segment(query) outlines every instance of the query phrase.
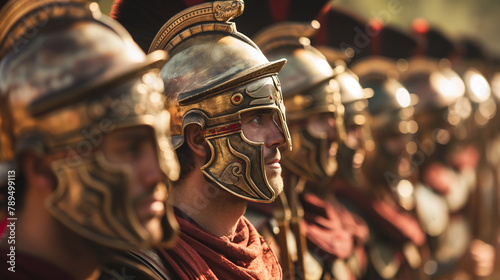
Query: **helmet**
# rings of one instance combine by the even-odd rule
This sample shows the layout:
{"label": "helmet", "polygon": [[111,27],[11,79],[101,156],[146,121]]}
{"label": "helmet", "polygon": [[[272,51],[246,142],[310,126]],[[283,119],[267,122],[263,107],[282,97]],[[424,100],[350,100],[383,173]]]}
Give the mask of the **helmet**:
{"label": "helmet", "polygon": [[488,121],[492,119],[496,113],[497,108],[495,100],[489,83],[485,76],[487,71],[486,67],[487,55],[479,43],[469,38],[464,38],[459,41],[460,51],[460,58],[454,61],[453,66],[463,79],[465,86],[465,95],[470,101],[473,112],[468,119],[464,122],[463,133],[458,135],[461,139],[468,138],[470,139],[475,137],[479,131],[478,129],[483,128],[487,125]]}
{"label": "helmet", "polygon": [[374,149],[366,152],[366,157],[362,167],[363,172],[370,182],[374,183],[376,193],[378,187],[389,187],[390,193],[395,195],[395,199],[404,209],[411,210],[414,206],[414,201],[408,190],[413,190],[411,181],[415,174],[410,162],[411,154],[416,151],[416,145],[412,136],[418,131],[418,124],[413,118],[415,100],[409,92],[399,81],[399,69],[406,64],[405,58],[409,56],[416,43],[415,39],[403,32],[391,26],[383,26],[378,20],[373,20],[368,24],[372,36],[369,45],[361,50],[359,58],[354,55],[350,65],[351,69],[359,78],[361,86],[373,89],[374,95],[369,99],[367,109],[371,116],[370,126],[375,145]]}
{"label": "helmet", "polygon": [[352,71],[359,76],[360,84],[364,87],[371,88],[374,92],[373,96],[369,99],[367,109],[371,117],[370,126],[375,145],[374,149],[366,151],[366,158],[362,168],[366,176],[372,181],[385,186],[396,187],[400,180],[407,179],[412,175],[408,165],[410,153],[412,153],[413,135],[418,129],[418,125],[413,118],[413,103],[412,98],[408,91],[399,81],[397,63],[389,58],[380,56],[366,58],[351,67]]}
{"label": "helmet", "polygon": [[[248,38],[236,30],[236,25],[229,21],[243,12],[244,5],[243,1],[217,1],[193,6],[175,15],[161,27],[152,41],[149,51],[164,49],[170,54],[170,59],[161,70],[161,75],[166,86],[167,104],[172,117],[171,121],[172,141],[175,150],[183,145],[186,125],[195,124],[203,129],[205,139],[211,150],[210,158],[200,170],[208,179],[227,191],[239,197],[256,202],[272,202],[278,195],[269,184],[265,172],[264,143],[248,141],[241,129],[241,114],[250,110],[271,109],[276,112],[276,123],[283,133],[287,146],[291,151],[291,143],[287,125],[279,80],[276,75],[287,61],[283,59],[269,62],[256,45]],[[126,20],[123,24],[128,28],[134,29]],[[122,1],[121,5],[127,5],[128,1]]]}
{"label": "helmet", "polygon": [[344,118],[346,134],[346,139],[340,144],[337,159],[339,163],[339,171],[337,175],[349,180],[355,180],[356,176],[353,171],[359,169],[364,161],[366,149],[370,151],[374,149],[374,143],[371,133],[370,125],[371,117],[368,111],[368,98],[373,97],[373,90],[370,88],[362,88],[359,82],[358,76],[351,71],[346,65],[353,57],[355,53],[353,30],[361,30],[365,28],[366,22],[362,19],[339,7],[331,7],[325,8],[318,17],[321,26],[313,40],[316,47],[326,58],[332,67],[345,70],[335,77],[340,86],[341,101],[344,107]]}
{"label": "helmet", "polygon": [[415,20],[413,26],[413,30],[419,40],[419,47],[415,50],[414,55],[409,61],[407,69],[402,74],[402,79],[407,88],[418,96],[419,101],[415,108],[415,118],[419,124],[419,132],[417,136],[420,142],[429,147],[427,149],[437,156],[440,151],[445,149],[436,149],[435,145],[447,145],[452,139],[456,128],[471,115],[471,105],[469,100],[464,96],[465,86],[458,73],[451,69],[449,58],[453,58],[455,51],[454,44],[439,31],[428,27],[425,21]]}
{"label": "helmet", "polygon": [[[283,165],[294,173],[313,181],[328,181],[335,173],[337,169],[336,154],[340,140],[344,138],[345,133],[343,119],[343,107],[341,103],[340,90],[341,86],[335,77],[344,73],[345,67],[340,66],[332,69],[325,57],[315,48],[310,45],[308,38],[313,36],[319,27],[317,20],[310,23],[303,23],[281,22],[266,28],[254,36],[254,41],[270,59],[285,57],[288,63],[278,75],[283,83],[282,87],[292,140],[296,148],[292,151],[283,155]],[[335,137],[327,137],[330,132],[314,128],[312,124],[321,113],[333,114],[336,128]]]}
{"label": "helmet", "polygon": [[[53,172],[57,175],[57,186],[46,202],[49,212],[58,220],[72,230],[90,240],[106,246],[122,249],[152,246],[149,234],[141,224],[134,210],[130,196],[130,181],[127,168],[109,162],[99,150],[104,135],[115,129],[143,125],[151,127],[156,135],[158,156],[162,171],[172,180],[177,179],[179,168],[169,140],[168,114],[163,105],[163,85],[158,76],[159,68],[166,60],[166,53],[156,52],[146,57],[135,44],[123,28],[100,14],[98,5],[78,0],[64,1],[37,1],[19,0],[8,2],[0,12],[0,112],[0,169],[18,170],[18,156],[28,151],[51,160]],[[169,218],[163,240],[173,242],[175,220]]]}
{"label": "helmet", "polygon": [[339,170],[338,175],[350,180],[354,180],[356,175],[352,171],[361,167],[364,160],[366,151],[372,151],[375,147],[370,127],[371,120],[371,116],[368,111],[368,99],[372,97],[374,93],[371,88],[362,88],[357,75],[347,68],[346,63],[347,57],[338,50],[327,46],[318,46],[318,48],[325,56],[331,65],[338,69],[345,69],[335,77],[340,87],[341,102],[344,107],[344,123],[346,134],[344,141],[340,144],[336,159],[339,163]]}

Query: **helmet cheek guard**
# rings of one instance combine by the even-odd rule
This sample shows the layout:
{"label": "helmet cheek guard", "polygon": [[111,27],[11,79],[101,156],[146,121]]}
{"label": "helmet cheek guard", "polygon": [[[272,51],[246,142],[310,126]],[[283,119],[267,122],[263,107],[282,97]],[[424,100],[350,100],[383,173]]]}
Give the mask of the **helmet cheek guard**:
{"label": "helmet cheek guard", "polygon": [[[295,149],[283,154],[282,164],[296,174],[309,180],[318,182],[330,180],[337,170],[336,151],[341,140],[345,138],[344,119],[344,109],[341,103],[340,86],[336,78],[345,68],[332,68],[324,56],[316,49],[309,45],[307,38],[313,36],[316,32],[318,27],[317,22],[307,23],[299,23],[285,22],[272,25],[256,34],[254,39],[257,44],[270,59],[274,59],[283,57],[287,59],[287,64],[278,75],[283,84],[283,92],[287,116]],[[335,120],[335,127],[324,128],[334,130],[318,132],[312,131],[308,124],[312,116],[318,116],[323,114],[331,114]],[[327,136],[334,134],[336,138]]]}
{"label": "helmet cheek guard", "polygon": [[[272,202],[278,194],[276,193],[268,180],[265,169],[264,150],[265,143],[251,141],[242,133],[241,114],[248,111],[266,109],[275,111],[280,120],[274,122],[282,133],[288,148],[291,149],[290,140],[278,78],[274,75],[257,79],[247,84],[241,85],[231,90],[214,95],[200,102],[179,102],[183,108],[179,111],[188,110],[183,119],[182,127],[192,124],[196,124],[202,127],[204,136],[210,150],[210,160],[200,169],[206,177],[220,187],[236,196],[255,202]],[[185,140],[182,133],[176,142],[179,148]],[[208,113],[215,117],[208,117]],[[226,115],[222,112],[231,112]],[[227,102],[215,102],[222,100]]]}
{"label": "helmet cheek guard", "polygon": [[[119,25],[101,15],[97,4],[76,0],[61,2],[55,1],[21,1],[9,1],[0,12],[0,42],[9,42],[0,46],[0,79],[2,98],[0,105],[0,166],[19,165],[17,161],[21,153],[32,152],[48,160],[57,178],[57,186],[46,202],[47,209],[57,220],[78,234],[101,245],[118,249],[134,249],[158,245],[140,221],[131,195],[132,183],[129,173],[130,167],[110,163],[100,149],[104,137],[115,129],[146,126],[152,129],[161,170],[165,179],[175,180],[178,176],[179,167],[169,139],[169,113],[164,109],[163,83],[159,77],[159,68],[168,59],[164,52],[155,52],[147,56],[134,44],[129,34]],[[176,222],[167,211],[162,245],[171,244],[176,234]],[[41,28],[35,36],[23,37],[22,32],[36,26]],[[167,190],[166,182],[158,182],[158,186]]]}
{"label": "helmet cheek guard", "polygon": [[243,1],[216,1],[190,7],[175,15],[162,26],[150,46],[149,51],[160,49],[167,50],[171,58],[162,69],[161,74],[166,86],[167,106],[171,114],[172,142],[175,149],[183,145],[186,125],[195,124],[200,126],[211,153],[208,162],[200,168],[205,177],[225,190],[241,198],[258,202],[272,202],[277,195],[270,184],[266,175],[264,157],[264,143],[252,142],[242,134],[241,113],[252,110],[269,109],[275,110],[281,118],[279,126],[289,150],[291,143],[286,121],[280,85],[276,76],[287,60],[282,59],[269,62],[254,42],[236,30],[236,25],[229,21],[243,12]]}

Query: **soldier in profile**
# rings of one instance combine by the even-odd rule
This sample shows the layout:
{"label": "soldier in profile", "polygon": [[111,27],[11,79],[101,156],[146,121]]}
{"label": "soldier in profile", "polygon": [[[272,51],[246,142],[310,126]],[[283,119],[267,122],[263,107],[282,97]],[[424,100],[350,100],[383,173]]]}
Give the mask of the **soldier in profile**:
{"label": "soldier in profile", "polygon": [[279,148],[284,147],[291,150],[280,85],[277,74],[286,62],[282,59],[270,62],[250,39],[237,31],[235,24],[229,21],[243,12],[243,1],[224,1],[210,2],[188,7],[181,1],[116,1],[112,15],[129,30],[139,44],[146,50],[153,51],[161,48],[169,53],[170,59],[160,72],[165,84],[166,103],[172,115],[172,142],[178,156],[181,168],[180,179],[173,184],[172,191],[176,217],[181,229],[179,241],[173,249],[159,248],[137,255],[135,261],[145,260],[149,267],[153,263],[162,270],[160,278],[200,279],[282,279],[282,271],[276,257],[255,228],[243,215],[249,201],[264,203],[272,202],[283,191]]}
{"label": "soldier in profile", "polygon": [[345,101],[347,139],[337,155],[344,159],[340,167],[343,172],[339,172],[333,183],[333,188],[337,198],[350,210],[360,215],[368,224],[370,231],[370,238],[366,245],[368,266],[365,279],[427,279],[422,269],[426,259],[427,249],[425,235],[415,215],[415,202],[412,192],[416,189],[417,170],[410,160],[415,147],[413,136],[418,127],[413,117],[413,102],[410,94],[398,79],[398,66],[405,63],[404,58],[411,55],[411,49],[417,46],[416,40],[404,32],[389,26],[383,26],[379,21],[369,21],[351,12],[338,7],[333,7],[320,17],[322,27],[315,41],[323,53],[332,58],[338,57],[346,59],[349,69],[353,71],[359,79],[361,86],[372,90],[372,96],[366,100]]}
{"label": "soldier in profile", "polygon": [[2,195],[7,195],[5,208],[9,210],[4,220],[8,225],[0,242],[1,261],[0,279],[96,279],[101,272],[100,267],[115,250],[130,250],[172,244],[177,227],[166,204],[168,193],[167,178],[174,180],[178,177],[179,168],[169,139],[169,115],[163,104],[163,84],[158,75],[160,66],[166,62],[166,54],[161,51],[146,56],[122,27],[112,20],[101,15],[98,4],[76,0],[72,1],[9,1],[0,10],[0,160]]}
{"label": "soldier in profile", "polygon": [[[280,245],[273,248],[280,258],[285,274],[296,279],[360,279],[364,271],[364,246],[368,236],[367,226],[358,216],[354,215],[336,201],[330,182],[337,171],[338,163],[336,159],[339,145],[344,138],[344,108],[341,103],[341,93],[360,90],[352,94],[363,94],[363,90],[343,64],[330,66],[326,59],[310,42],[317,32],[320,24],[316,21],[312,21],[322,7],[314,10],[318,1],[313,1],[307,10],[302,10],[299,3],[290,4],[287,11],[280,11],[282,7],[272,6],[262,2],[253,4],[253,14],[246,14],[246,19],[236,21],[248,30],[256,43],[269,59],[286,58],[288,62],[278,76],[281,80],[289,128],[294,146],[293,151],[283,153],[285,192],[271,208],[264,205],[252,204],[246,214],[270,243]],[[261,16],[266,14],[279,15],[286,15],[286,17],[268,19]],[[263,22],[268,24],[263,28]],[[309,21],[305,21],[309,15]]]}

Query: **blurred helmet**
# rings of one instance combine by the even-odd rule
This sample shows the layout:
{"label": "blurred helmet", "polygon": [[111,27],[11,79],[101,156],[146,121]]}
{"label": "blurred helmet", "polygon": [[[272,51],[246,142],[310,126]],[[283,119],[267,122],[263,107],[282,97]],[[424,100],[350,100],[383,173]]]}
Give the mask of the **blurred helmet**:
{"label": "blurred helmet", "polygon": [[373,151],[375,145],[371,133],[370,125],[371,117],[368,111],[368,98],[373,97],[373,90],[369,88],[362,88],[359,83],[359,79],[346,65],[353,57],[356,53],[355,42],[358,42],[355,34],[359,30],[364,30],[366,23],[363,19],[339,7],[332,6],[326,7],[318,17],[321,27],[313,39],[317,49],[324,55],[332,67],[343,67],[345,70],[340,74],[336,78],[340,86],[341,101],[344,107],[344,118],[346,133],[346,138],[340,146],[337,156],[339,163],[339,170],[338,175],[345,178],[354,179],[358,176],[353,173],[353,167],[357,168],[361,167],[365,157],[365,150]]}
{"label": "blurred helmet", "polygon": [[499,101],[500,103],[500,57],[494,57],[496,58],[492,58],[489,62],[489,73],[488,77],[491,85],[492,93],[495,97],[498,103]]}
{"label": "blurred helmet", "polygon": [[419,102],[415,107],[415,118],[419,124],[418,139],[422,142],[426,141],[430,145],[429,150],[435,150],[435,144],[445,145],[453,138],[453,132],[471,113],[471,105],[468,99],[464,97],[465,85],[460,77],[452,68],[448,59],[454,56],[455,50],[453,43],[440,32],[434,29],[430,29],[423,20],[416,20],[413,26],[414,32],[419,40],[419,47],[415,50],[414,55],[409,61],[407,70],[403,72],[402,77],[403,82],[411,92],[417,94]]}
{"label": "blurred helmet", "polygon": [[358,76],[348,69],[343,59],[339,56],[340,52],[327,46],[321,46],[317,48],[326,56],[329,63],[337,69],[345,69],[335,77],[340,87],[341,102],[344,107],[344,123],[346,134],[344,141],[340,144],[337,159],[339,163],[339,170],[338,174],[346,178],[354,179],[353,168],[360,168],[364,160],[366,151],[372,151],[375,147],[370,127],[371,123],[371,116],[368,110],[369,99],[375,94],[371,88],[362,88],[359,82]]}
{"label": "blurred helmet", "polygon": [[399,70],[406,65],[406,58],[410,55],[412,50],[416,45],[415,39],[403,32],[391,26],[383,26],[379,21],[375,20],[368,23],[371,35],[370,44],[361,50],[359,58],[355,55],[351,61],[350,68],[358,76],[361,86],[374,90],[373,96],[369,99],[367,108],[371,117],[370,126],[375,147],[372,151],[367,151],[365,161],[362,167],[363,172],[370,182],[376,186],[388,188],[390,194],[394,194],[397,202],[406,209],[410,211],[414,206],[414,200],[412,196],[413,188],[411,181],[415,175],[413,166],[411,166],[410,157],[417,149],[414,139],[414,135],[418,130],[419,126],[413,118],[415,99],[399,80]]}
{"label": "blurred helmet", "polygon": [[489,82],[485,76],[487,73],[486,65],[488,58],[483,48],[477,41],[470,38],[463,38],[458,42],[459,48],[459,58],[454,61],[453,67],[459,74],[463,80],[465,85],[465,96],[471,101],[472,113],[469,118],[465,121],[462,134],[457,134],[461,139],[468,138],[474,138],[477,134],[480,128],[484,128],[496,113],[497,108],[495,98],[492,94],[491,88]]}
{"label": "blurred helmet", "polygon": [[[48,159],[57,178],[57,186],[45,204],[52,215],[69,228],[88,239],[106,246],[123,249],[151,246],[150,236],[141,224],[133,207],[130,195],[130,180],[127,168],[109,162],[99,149],[105,134],[115,129],[143,125],[151,127],[156,135],[158,157],[162,171],[172,180],[177,179],[179,168],[169,140],[169,113],[164,109],[162,92],[163,84],[158,75],[159,68],[168,59],[162,51],[145,56],[122,27],[101,15],[97,4],[79,0],[63,1],[37,1],[19,0],[8,2],[0,12],[0,159],[1,169],[19,169],[19,155],[29,152]],[[171,242],[175,225],[165,222],[164,240]],[[167,221],[175,223],[173,219]]]}
{"label": "blurred helmet", "polygon": [[[280,85],[277,75],[285,63],[284,59],[270,62],[251,40],[236,30],[236,25],[229,21],[243,12],[244,5],[243,1],[218,1],[193,6],[174,15],[161,27],[152,41],[149,51],[164,49],[170,54],[170,59],[161,70],[161,75],[166,86],[167,104],[172,117],[171,126],[173,147],[177,149],[184,144],[184,128],[191,124],[197,124],[202,128],[205,139],[211,150],[210,158],[201,170],[210,180],[234,195],[251,201],[262,202],[272,202],[277,195],[266,178],[264,156],[264,143],[251,141],[246,138],[241,129],[241,114],[251,110],[270,109],[276,112],[276,125],[282,130],[287,146],[291,151],[291,143],[286,120]],[[121,1],[121,10],[134,5],[133,1]],[[134,22],[121,21],[128,30],[134,30]]]}
{"label": "blurred helmet", "polygon": [[[379,156],[388,160],[386,167],[380,167],[398,173],[397,165],[400,159],[397,157],[407,153],[408,144],[412,139],[412,135],[418,131],[418,125],[413,119],[413,103],[412,98],[407,89],[398,81],[397,66],[395,61],[385,57],[375,56],[363,60],[351,67],[352,71],[358,75],[360,80],[360,84],[364,87],[370,88],[374,91],[373,96],[369,99],[367,108],[371,117],[370,126]],[[397,139],[395,138],[405,139],[403,143],[383,143],[390,138]]]}
{"label": "blurred helmet", "polygon": [[[267,27],[252,38],[270,60],[283,57],[287,59],[287,64],[278,75],[281,81],[290,132],[295,149],[283,155],[283,165],[293,172],[312,181],[326,181],[334,175],[337,169],[336,154],[340,140],[344,138],[345,134],[340,93],[341,84],[334,78],[344,73],[345,67],[332,68],[324,56],[316,49],[310,45],[309,37],[313,36],[319,26],[318,22],[314,21],[310,23],[301,23],[283,22]],[[324,126],[328,119],[335,123]]]}

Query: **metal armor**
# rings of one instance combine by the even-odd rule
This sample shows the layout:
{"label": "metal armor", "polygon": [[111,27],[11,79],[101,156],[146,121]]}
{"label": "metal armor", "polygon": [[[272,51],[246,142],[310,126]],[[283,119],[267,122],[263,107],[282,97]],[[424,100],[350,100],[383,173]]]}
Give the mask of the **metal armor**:
{"label": "metal armor", "polygon": [[408,179],[412,174],[409,157],[416,149],[412,136],[418,129],[418,125],[413,118],[413,107],[414,101],[406,88],[398,81],[397,64],[395,60],[379,56],[375,56],[361,60],[351,67],[352,71],[358,75],[362,86],[374,89],[374,96],[368,101],[368,111],[372,117],[370,124],[371,131],[377,145],[375,149],[366,152],[365,163],[362,168],[371,180],[376,180],[378,184],[390,187],[389,192],[396,195],[396,201],[407,210],[413,209],[414,203],[411,193],[414,188]]}
{"label": "metal armor", "polygon": [[[345,67],[341,66],[332,69],[323,55],[316,49],[310,45],[308,37],[312,37],[319,27],[319,22],[314,21],[310,23],[293,23],[287,22],[275,24],[263,30],[254,36],[255,42],[270,59],[281,57],[287,58],[287,64],[279,74],[280,79],[283,83],[283,92],[292,140],[297,149],[283,155],[283,165],[296,174],[313,181],[320,182],[330,180],[337,170],[336,154],[339,142],[345,135],[343,119],[343,109],[340,94],[342,84],[335,78],[345,73]],[[336,130],[334,140],[328,139],[327,132],[316,130],[310,125],[310,121],[322,113],[334,114]]]}
{"label": "metal armor", "polygon": [[345,67],[344,73],[337,75],[336,79],[340,86],[341,101],[344,108],[344,119],[346,134],[346,139],[340,144],[337,159],[339,163],[339,171],[337,174],[349,180],[354,180],[355,175],[353,171],[357,170],[361,167],[365,157],[365,150],[371,151],[375,148],[375,144],[371,135],[370,123],[371,117],[368,111],[368,99],[372,97],[374,93],[371,88],[362,88],[359,83],[359,79],[352,71],[347,68],[346,63],[347,57],[340,51],[331,47],[325,46],[319,46],[318,48],[325,56],[330,64],[335,67]]}
{"label": "metal armor", "polygon": [[[177,179],[179,168],[169,138],[169,113],[164,109],[163,84],[158,75],[159,68],[167,59],[165,52],[157,52],[145,56],[122,27],[100,14],[97,4],[84,1],[9,1],[0,12],[0,169],[18,169],[19,155],[28,151],[48,159],[57,178],[57,186],[46,202],[46,206],[54,217],[69,228],[88,239],[103,245],[120,249],[129,249],[152,246],[149,235],[139,221],[130,199],[128,169],[122,166],[110,163],[99,149],[104,135],[116,129],[140,125],[151,127],[156,135],[158,156],[162,170],[171,181]],[[169,223],[173,219],[167,219],[164,240],[171,244],[175,226]]]}
{"label": "metal armor", "polygon": [[211,149],[210,160],[200,169],[208,178],[222,188],[239,197],[255,202],[272,202],[277,195],[266,179],[263,143],[252,142],[246,138],[241,129],[241,113],[251,110],[270,109],[276,112],[276,124],[282,131],[289,150],[291,150],[291,142],[287,125],[280,83],[276,75],[286,62],[284,58],[270,63],[256,45],[248,38],[236,30],[236,25],[229,20],[243,13],[244,1],[217,1],[194,6],[179,13],[166,22],[157,34],[151,45],[150,50],[165,49],[172,57],[161,70],[161,75],[166,85],[167,104],[172,117],[171,121],[172,141],[175,150],[184,143],[184,128],[190,124],[196,124],[203,128],[205,139]]}

